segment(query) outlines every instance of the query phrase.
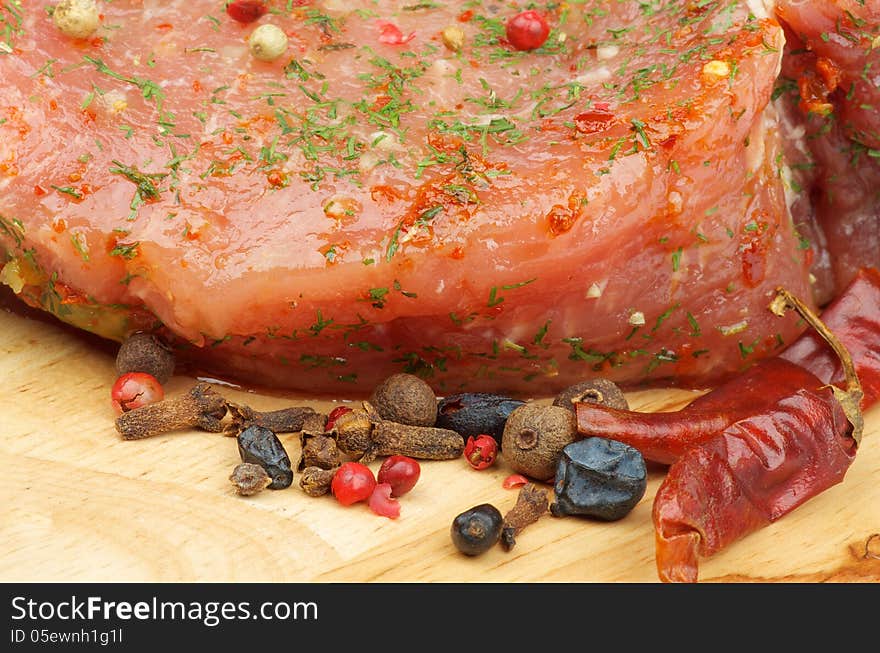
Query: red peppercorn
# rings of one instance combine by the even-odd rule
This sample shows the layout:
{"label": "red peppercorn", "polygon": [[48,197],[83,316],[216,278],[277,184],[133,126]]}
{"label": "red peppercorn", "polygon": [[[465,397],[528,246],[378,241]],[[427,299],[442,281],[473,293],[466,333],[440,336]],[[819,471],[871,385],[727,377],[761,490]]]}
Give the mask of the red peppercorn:
{"label": "red peppercorn", "polygon": [[111,388],[111,398],[114,409],[120,414],[150,404],[156,403],[164,399],[164,389],[157,379],[152,375],[141,372],[131,372],[119,376]]}
{"label": "red peppercorn", "polygon": [[529,481],[525,476],[518,474],[512,474],[504,479],[501,486],[505,489],[511,489],[527,484]]}
{"label": "red peppercorn", "polygon": [[331,483],[331,490],[333,494],[340,503],[347,506],[359,502],[367,500],[371,495],[376,486],[376,480],[371,470],[365,465],[355,462],[348,462],[341,465],[335,474]]}
{"label": "red peppercorn", "polygon": [[226,9],[228,15],[238,22],[245,23],[250,23],[255,21],[264,15],[267,10],[264,0],[236,0],[228,5]]}
{"label": "red peppercorn", "polygon": [[475,438],[472,436],[468,438],[464,451],[464,455],[467,461],[474,469],[479,470],[485,469],[493,464],[497,455],[497,443],[494,438],[488,435],[479,435]]}
{"label": "red peppercorn", "polygon": [[371,510],[378,515],[387,517],[391,519],[396,519],[400,514],[400,505],[398,501],[392,498],[392,488],[390,484],[386,483],[379,483],[374,489],[369,498],[368,505]]}
{"label": "red peppercorn", "polygon": [[379,484],[388,483],[392,489],[391,496],[399,497],[410,491],[416,484],[420,476],[420,466],[417,461],[409,457],[401,455],[393,455],[386,459],[381,465],[377,475]]}
{"label": "red peppercorn", "polygon": [[546,41],[550,32],[550,28],[545,18],[535,10],[528,10],[517,14],[508,20],[506,27],[506,36],[511,45],[518,50],[532,50],[541,47]]}
{"label": "red peppercorn", "polygon": [[328,416],[325,427],[325,432],[330,432],[333,428],[337,420],[343,415],[347,413],[352,412],[352,408],[345,406],[338,406],[331,411]]}

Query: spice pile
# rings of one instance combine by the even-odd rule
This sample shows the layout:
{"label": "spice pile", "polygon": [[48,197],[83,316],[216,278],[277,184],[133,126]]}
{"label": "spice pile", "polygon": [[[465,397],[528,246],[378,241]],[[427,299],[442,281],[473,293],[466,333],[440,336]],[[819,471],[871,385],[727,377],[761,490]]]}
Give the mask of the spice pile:
{"label": "spice pile", "polygon": [[[626,399],[616,384],[603,380],[586,382],[565,390],[548,406],[494,394],[462,393],[438,399],[426,381],[409,373],[394,374],[379,385],[361,407],[339,406],[326,415],[304,405],[264,413],[228,400],[208,384],[201,382],[180,396],[166,399],[163,388],[174,372],[174,356],[161,340],[153,334],[135,333],[122,344],[117,355],[117,379],[110,394],[118,416],[115,426],[125,440],[138,440],[182,429],[198,429],[236,437],[241,461],[228,478],[241,496],[252,496],[266,489],[277,490],[291,487],[297,474],[302,492],[315,498],[330,493],[342,506],[365,502],[374,513],[393,519],[400,516],[399,498],[414,488],[422,472],[418,460],[451,460],[463,457],[475,471],[494,466],[504,446],[504,459],[515,472],[504,481],[505,488],[522,486],[515,506],[504,516],[494,507],[479,506],[455,518],[451,538],[460,551],[473,556],[499,541],[509,551],[520,532],[550,510],[555,516],[578,514],[618,520],[638,503],[645,491],[645,464],[637,450],[627,447],[627,454],[641,470],[641,484],[633,484],[625,509],[613,510],[620,498],[602,492],[602,483],[620,493],[621,485],[600,474],[616,470],[615,452],[605,459],[594,451],[592,459],[567,446],[577,441],[575,405],[583,401],[626,408]],[[279,433],[299,433],[299,460],[293,461],[279,438]],[[556,503],[550,506],[550,493],[528,480],[551,482],[555,475],[561,479]],[[378,457],[385,457],[375,476],[367,465]]]}
{"label": "spice pile", "polygon": [[[880,306],[880,272],[866,269],[823,314],[824,322],[782,288],[769,308],[778,314],[795,309],[812,328],[786,351],[729,380],[677,412],[648,414],[631,411],[622,390],[606,379],[589,380],[564,390],[548,405],[492,394],[462,393],[438,399],[426,381],[405,372],[386,378],[360,407],[339,407],[326,415],[302,405],[264,413],[229,401],[204,382],[175,398],[165,399],[162,385],[174,371],[173,356],[154,335],[135,334],[120,347],[112,399],[119,413],[115,426],[125,440],[137,440],[179,429],[194,428],[236,437],[241,461],[229,478],[241,496],[290,487],[299,473],[299,487],[310,497],[331,494],[342,506],[365,502],[374,513],[393,519],[400,516],[399,498],[411,491],[421,476],[418,460],[452,460],[463,456],[473,470],[487,469],[501,459],[515,472],[502,483],[506,489],[521,486],[516,503],[505,515],[488,503],[479,504],[454,517],[450,533],[453,545],[463,554],[476,557],[499,543],[509,552],[521,532],[546,514],[614,521],[626,517],[646,494],[647,481],[646,459],[671,466],[653,501],[659,578],[666,581],[697,581],[699,557],[714,554],[735,540],[779,518],[831,486],[842,481],[861,441],[862,411],[880,398],[880,317],[858,309]],[[300,457],[294,464],[276,434],[300,433]],[[366,464],[384,456],[376,477]]]}

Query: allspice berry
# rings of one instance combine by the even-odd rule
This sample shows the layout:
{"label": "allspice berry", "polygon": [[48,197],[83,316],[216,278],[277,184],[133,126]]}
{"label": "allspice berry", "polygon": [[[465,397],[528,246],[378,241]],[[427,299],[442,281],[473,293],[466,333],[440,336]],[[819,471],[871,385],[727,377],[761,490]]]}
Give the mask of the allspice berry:
{"label": "allspice berry", "polygon": [[399,373],[389,377],[376,387],[369,401],[383,419],[412,426],[434,426],[437,416],[437,400],[433,390],[424,380],[414,375],[406,373]]}
{"label": "allspice berry", "polygon": [[116,358],[116,368],[118,376],[131,372],[142,372],[150,374],[164,385],[173,375],[175,364],[174,356],[169,347],[153,334],[142,332],[131,334],[121,345]]}
{"label": "allspice berry", "polygon": [[526,404],[514,410],[507,419],[502,440],[502,447],[504,459],[513,470],[540,481],[548,481],[554,477],[558,460],[561,456],[563,449],[577,439],[577,431],[576,418],[573,412],[561,407]]}
{"label": "allspice berry", "polygon": [[622,390],[613,382],[607,379],[594,379],[570,386],[558,394],[553,401],[553,405],[565,408],[574,412],[576,403],[587,402],[622,410],[629,410],[628,402]]}

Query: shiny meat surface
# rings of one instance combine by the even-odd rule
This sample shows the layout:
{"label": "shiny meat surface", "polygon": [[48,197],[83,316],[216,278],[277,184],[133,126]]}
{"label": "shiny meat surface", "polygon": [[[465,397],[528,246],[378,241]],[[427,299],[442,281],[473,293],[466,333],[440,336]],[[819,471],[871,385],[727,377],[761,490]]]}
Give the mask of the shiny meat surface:
{"label": "shiny meat surface", "polygon": [[[599,1],[537,4],[552,28],[547,42],[535,51],[514,51],[503,27],[513,11],[507,3],[278,2],[256,23],[243,26],[225,15],[223,1],[101,2],[102,25],[92,38],[76,41],[57,32],[42,3],[15,0],[0,10],[0,250],[7,252],[1,278],[25,300],[83,328],[117,339],[136,329],[159,329],[204,369],[261,385],[360,395],[394,370],[421,373],[442,393],[462,388],[545,395],[582,378],[600,375],[622,382],[706,385],[776,352],[801,330],[793,318],[777,319],[766,308],[776,285],[809,296],[808,264],[786,207],[778,123],[768,105],[782,58],[783,30],[753,2]],[[271,21],[290,36],[286,54],[272,62],[257,61],[248,51],[246,37],[255,26]]]}
{"label": "shiny meat surface", "polygon": [[793,219],[809,247],[818,300],[824,304],[849,283],[861,267],[880,267],[880,0],[779,0],[776,12],[786,31],[786,47],[782,72],[774,92],[784,117],[787,162],[792,171],[795,199],[792,206]]}

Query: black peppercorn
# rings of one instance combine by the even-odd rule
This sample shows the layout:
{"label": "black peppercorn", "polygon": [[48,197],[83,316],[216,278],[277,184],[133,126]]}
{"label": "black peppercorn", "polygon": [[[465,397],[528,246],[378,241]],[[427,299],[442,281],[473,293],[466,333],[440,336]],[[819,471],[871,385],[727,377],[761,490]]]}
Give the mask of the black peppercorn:
{"label": "black peppercorn", "polygon": [[500,540],[503,524],[503,516],[497,508],[490,504],[480,504],[456,516],[451,527],[451,537],[454,544],[459,551],[469,556],[475,556],[486,552]]}
{"label": "black peppercorn", "polygon": [[644,496],[647,484],[647,472],[645,462],[640,452],[632,447],[617,441],[598,437],[590,437],[568,445],[564,448],[557,466],[554,489],[556,501],[549,507],[553,516],[574,515],[588,516],[608,521],[619,520],[628,514]]}
{"label": "black peppercorn", "polygon": [[290,486],[293,479],[293,474],[289,457],[282,444],[274,432],[267,428],[255,424],[238,433],[238,446],[240,455],[243,462],[258,464],[263,467],[271,479],[270,489],[282,489]]}

